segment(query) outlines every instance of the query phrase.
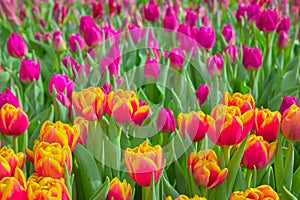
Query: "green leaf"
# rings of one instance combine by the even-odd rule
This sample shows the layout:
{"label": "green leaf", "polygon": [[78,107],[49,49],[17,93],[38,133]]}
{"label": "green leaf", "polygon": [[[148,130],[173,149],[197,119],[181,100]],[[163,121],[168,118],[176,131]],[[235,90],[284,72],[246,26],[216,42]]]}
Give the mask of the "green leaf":
{"label": "green leaf", "polygon": [[179,195],[179,194],[176,190],[169,182],[165,177],[163,174],[162,180],[164,188],[164,195],[167,196],[172,196],[173,199],[177,198]]}
{"label": "green leaf", "polygon": [[3,91],[4,89],[7,85],[8,81],[10,77],[9,73],[7,72],[3,72],[1,73],[0,71],[0,91]]}
{"label": "green leaf", "polygon": [[188,184],[188,192],[189,196],[193,196],[197,194],[197,195],[201,196],[201,192],[199,187],[196,183],[194,179],[193,172],[192,174],[192,170],[190,167],[188,174],[189,172],[188,179],[189,179]]}
{"label": "green leaf", "polygon": [[68,171],[68,169],[66,163],[64,165],[64,175],[65,183],[69,192],[71,198],[72,200],[72,188],[71,177]]}
{"label": "green leaf", "polygon": [[110,185],[110,180],[107,176],[105,181],[101,186],[90,198],[90,200],[99,200],[106,199],[107,196],[109,191]]}
{"label": "green leaf", "polygon": [[300,194],[299,188],[300,178],[300,165],[295,172],[293,176],[292,188],[291,191]]}
{"label": "green leaf", "polygon": [[288,200],[298,200],[298,198],[291,193],[292,192],[288,191],[286,187],[283,187],[282,193],[282,197],[284,197],[281,199]]}

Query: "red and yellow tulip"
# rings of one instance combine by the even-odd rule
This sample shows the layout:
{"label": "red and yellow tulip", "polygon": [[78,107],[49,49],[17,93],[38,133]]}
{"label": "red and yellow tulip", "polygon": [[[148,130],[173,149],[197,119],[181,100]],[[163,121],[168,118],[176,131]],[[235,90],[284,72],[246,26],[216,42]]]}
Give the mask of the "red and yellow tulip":
{"label": "red and yellow tulip", "polygon": [[73,92],[72,95],[72,103],[75,110],[78,115],[88,120],[93,121],[101,118],[103,115],[105,111],[106,99],[106,95],[102,90],[102,89],[98,87],[94,87],[90,87],[82,90],[78,92]]}
{"label": "red and yellow tulip", "polygon": [[28,118],[26,114],[23,110],[22,108],[17,108],[14,106],[10,104],[5,104],[1,107],[0,112],[0,131],[4,134],[9,135],[18,136],[24,133],[27,128],[28,128],[29,122]]}
{"label": "red and yellow tulip", "polygon": [[85,145],[87,140],[88,130],[88,120],[85,119],[79,116],[74,119],[74,126],[75,124],[78,128],[79,132],[79,143],[83,145]]}
{"label": "red and yellow tulip", "polygon": [[16,168],[18,168],[23,169],[25,158],[23,153],[22,152],[15,154],[13,150],[11,149],[9,149],[5,146],[0,149],[0,180],[5,177],[10,177],[14,176]]}
{"label": "red and yellow tulip", "polygon": [[[196,195],[193,197],[189,198],[188,196],[184,195],[180,195],[174,200],[206,200],[206,198],[204,197],[200,197],[197,195]],[[169,196],[164,200],[172,200],[174,199],[170,196]]]}
{"label": "red and yellow tulip", "polygon": [[231,106],[235,106],[239,107],[242,114],[250,110],[252,110],[255,108],[254,105],[254,100],[251,94],[247,94],[235,93],[232,95],[228,92],[226,91],[223,95],[222,102],[224,105]]}
{"label": "red and yellow tulip", "polygon": [[164,165],[164,153],[162,148],[159,144],[153,147],[149,146],[147,141],[145,141],[137,147],[132,149],[131,148],[127,148],[124,153],[124,159],[126,167],[130,176],[138,185],[143,186],[145,187],[150,186],[152,175],[153,173],[154,178],[154,182],[156,182],[160,176],[162,172]]}
{"label": "red and yellow tulip", "polygon": [[294,104],[293,104],[285,111],[283,115],[282,120],[281,130],[284,137],[290,140],[295,141],[300,141],[300,133],[299,135],[300,125],[299,121],[300,117],[300,107],[299,107]]}
{"label": "red and yellow tulip", "polygon": [[189,155],[188,160],[188,168],[193,174],[196,183],[201,186],[206,188],[209,189],[215,188],[223,182],[227,176],[228,170],[229,169],[225,168],[221,170],[219,164],[218,158],[213,150],[202,150],[197,153],[197,154],[193,152]]}
{"label": "red and yellow tulip", "polygon": [[119,90],[110,92],[107,99],[107,106],[106,106],[108,114],[113,116],[115,120],[119,123],[129,123],[133,122],[137,125],[141,125],[144,120],[148,117],[149,113],[149,106],[137,98],[135,92],[130,90],[123,90],[119,89]]}
{"label": "red and yellow tulip", "polygon": [[111,180],[110,185],[109,191],[107,196],[106,200],[113,200],[111,199],[118,200],[132,200],[132,189],[130,185],[131,184],[128,184],[126,180],[122,180],[124,181],[122,182],[117,178],[115,178]]}
{"label": "red and yellow tulip", "polygon": [[263,200],[267,199],[270,200],[279,200],[279,196],[278,195],[270,186],[266,185],[262,185],[256,188],[248,188],[244,191],[237,191],[232,193],[230,197],[230,200],[244,200],[248,199]]}
{"label": "red and yellow tulip", "polygon": [[77,125],[72,126],[72,125],[67,124],[63,123],[60,121],[58,121],[54,123],[48,120],[46,121],[45,121],[40,130],[40,140],[44,142],[47,142],[52,143],[57,142],[61,144],[62,146],[67,145],[69,145],[70,149],[73,151],[78,143],[79,141],[79,134]]}
{"label": "red and yellow tulip", "polygon": [[50,177],[42,177],[35,173],[34,173],[28,178],[27,182],[26,193],[26,199],[28,200],[49,199],[70,200],[70,195],[68,190],[65,184],[65,182],[63,178],[57,179]]}

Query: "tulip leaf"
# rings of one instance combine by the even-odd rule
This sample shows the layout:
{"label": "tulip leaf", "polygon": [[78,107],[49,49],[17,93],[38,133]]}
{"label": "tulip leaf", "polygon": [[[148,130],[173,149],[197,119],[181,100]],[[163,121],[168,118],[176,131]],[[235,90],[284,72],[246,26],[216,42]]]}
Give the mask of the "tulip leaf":
{"label": "tulip leaf", "polygon": [[299,194],[297,195],[300,195],[299,187],[300,179],[300,165],[295,172],[293,176],[292,188],[291,191]]}
{"label": "tulip leaf", "polygon": [[179,194],[176,190],[169,182],[166,178],[164,174],[162,177],[163,187],[164,185],[163,189],[164,187],[164,194],[165,196],[169,196],[169,195],[173,197],[171,198],[175,198],[174,199],[179,196]]}
{"label": "tulip leaf", "polygon": [[71,176],[68,171],[68,169],[66,163],[64,165],[64,177],[65,183],[70,195],[70,196],[72,200],[72,189]]}
{"label": "tulip leaf", "polygon": [[188,192],[189,196],[193,196],[197,194],[197,195],[201,196],[201,191],[199,187],[195,181],[192,171],[191,167],[188,172],[189,173],[188,178],[189,179],[188,184]]}
{"label": "tulip leaf", "polygon": [[[75,170],[75,178],[79,178],[79,180],[81,183],[82,188],[77,188],[78,193],[83,193],[84,199],[88,199],[92,197],[92,196],[97,190],[97,188],[99,188],[101,184],[101,177],[96,163],[91,153],[87,150],[80,144],[79,143],[73,152],[74,158],[77,165],[77,170]],[[77,179],[76,182],[78,182]]]}
{"label": "tulip leaf", "polygon": [[110,180],[107,176],[105,181],[101,186],[90,198],[90,200],[99,200],[106,199],[107,196],[109,191],[110,185]]}
{"label": "tulip leaf", "polygon": [[68,108],[67,108],[55,98],[56,107],[55,110],[55,121],[61,121],[65,123],[70,123],[69,114],[69,112]]}
{"label": "tulip leaf", "polygon": [[287,188],[283,186],[282,195],[283,198],[281,199],[290,200],[298,200],[298,198],[291,193],[291,192],[287,190]]}
{"label": "tulip leaf", "polygon": [[8,82],[10,77],[8,72],[3,72],[1,73],[0,71],[0,91],[3,91],[6,86]]}

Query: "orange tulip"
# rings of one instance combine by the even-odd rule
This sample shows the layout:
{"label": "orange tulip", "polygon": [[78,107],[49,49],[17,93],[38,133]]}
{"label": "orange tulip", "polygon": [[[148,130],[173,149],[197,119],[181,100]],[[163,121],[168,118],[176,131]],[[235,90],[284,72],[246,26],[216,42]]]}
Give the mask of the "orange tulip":
{"label": "orange tulip", "polygon": [[153,147],[149,146],[147,141],[144,141],[140,146],[133,149],[129,148],[126,149],[124,153],[124,159],[126,167],[130,176],[138,185],[146,187],[151,185],[150,184],[153,173],[154,176],[154,181],[156,182],[160,176],[162,172],[164,165],[164,153],[162,148],[159,144]]}
{"label": "orange tulip", "polygon": [[[195,197],[190,198],[185,195],[180,195],[174,200],[206,200],[206,198],[204,197],[200,197],[197,195],[193,196]],[[164,200],[173,200],[171,196],[169,196]]]}
{"label": "orange tulip", "polygon": [[48,121],[45,121],[40,130],[40,140],[44,142],[47,142],[52,143],[57,142],[61,144],[62,146],[67,145],[69,145],[70,149],[73,151],[75,148],[79,141],[79,135],[78,128],[76,125],[72,126],[68,124],[63,123],[60,121],[58,121],[54,123],[50,121],[46,120]]}
{"label": "orange tulip", "polygon": [[233,95],[230,95],[230,93],[226,91],[223,95],[222,99],[222,103],[228,106],[236,106],[240,108],[242,114],[243,114],[248,111],[254,109],[254,101],[253,97],[249,94],[234,93]]}
{"label": "orange tulip", "polygon": [[15,154],[13,150],[11,149],[9,149],[5,146],[0,149],[0,180],[5,177],[9,177],[14,176],[15,172],[15,169],[18,168],[23,169],[24,163],[25,160],[24,155],[22,152]]}
{"label": "orange tulip", "polygon": [[28,178],[27,183],[26,194],[27,200],[52,199],[67,200],[71,200],[70,195],[68,190],[65,184],[65,182],[63,178],[57,179],[50,177],[46,177],[38,176],[38,174],[34,173]]}
{"label": "orange tulip", "polygon": [[106,99],[106,95],[102,90],[102,89],[98,87],[94,87],[90,87],[82,90],[78,92],[73,92],[72,95],[72,103],[77,114],[88,120],[93,121],[101,118],[103,115],[105,111]]}
{"label": "orange tulip", "polygon": [[299,129],[300,131],[300,125],[299,121],[300,117],[300,107],[299,107],[294,104],[293,104],[285,111],[283,115],[282,120],[281,130],[284,137],[290,140],[295,141],[300,141],[300,135],[298,132]]}
{"label": "orange tulip", "polygon": [[88,120],[83,119],[85,118],[80,117],[76,117],[74,120],[74,126],[75,124],[78,128],[79,132],[79,142],[80,144],[85,145],[87,140],[88,132]]}
{"label": "orange tulip", "polygon": [[4,134],[9,135],[18,136],[24,133],[27,128],[28,128],[29,122],[28,118],[26,114],[21,108],[17,108],[14,106],[10,104],[5,104],[1,107],[0,112],[0,131]]}
{"label": "orange tulip", "polygon": [[113,200],[111,199],[118,200],[132,200],[132,189],[130,185],[124,179],[122,183],[118,178],[113,178],[110,183],[110,187],[106,200]]}
{"label": "orange tulip", "polygon": [[279,196],[278,195],[270,186],[266,185],[262,185],[256,188],[249,188],[244,191],[237,191],[232,193],[230,197],[230,200],[241,200],[245,199],[262,200],[268,199],[269,200],[279,200]]}
{"label": "orange tulip", "polygon": [[193,152],[189,155],[188,160],[188,169],[191,169],[192,172],[196,183],[201,186],[206,188],[209,189],[215,188],[223,182],[227,176],[228,170],[226,167],[222,171],[218,163],[219,162],[215,153],[213,150],[202,150],[197,153],[197,154]]}

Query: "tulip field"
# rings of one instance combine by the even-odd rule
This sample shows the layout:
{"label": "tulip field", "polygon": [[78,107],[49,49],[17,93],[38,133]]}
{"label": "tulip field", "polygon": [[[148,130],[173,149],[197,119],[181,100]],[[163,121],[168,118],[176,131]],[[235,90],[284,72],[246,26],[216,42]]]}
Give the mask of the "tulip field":
{"label": "tulip field", "polygon": [[0,200],[189,200],[300,200],[300,0],[294,0],[148,0],[0,0]]}

